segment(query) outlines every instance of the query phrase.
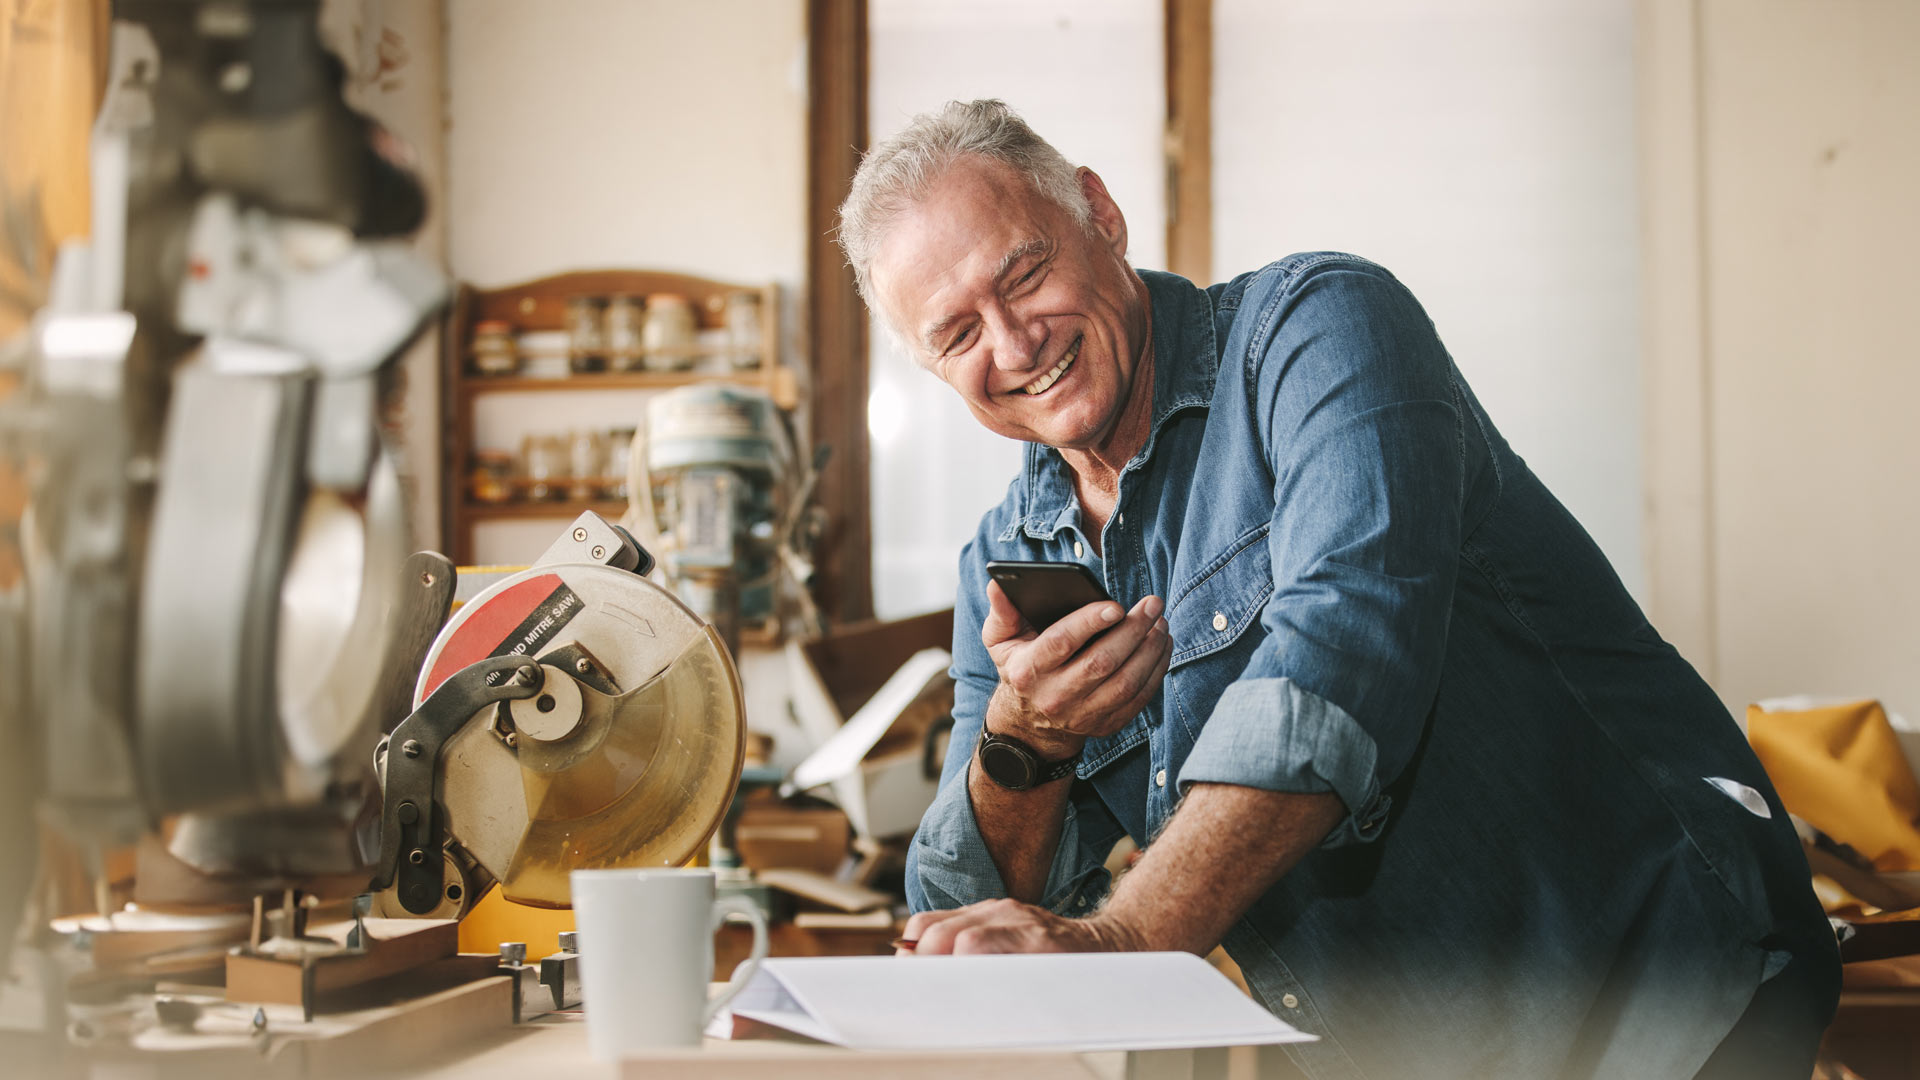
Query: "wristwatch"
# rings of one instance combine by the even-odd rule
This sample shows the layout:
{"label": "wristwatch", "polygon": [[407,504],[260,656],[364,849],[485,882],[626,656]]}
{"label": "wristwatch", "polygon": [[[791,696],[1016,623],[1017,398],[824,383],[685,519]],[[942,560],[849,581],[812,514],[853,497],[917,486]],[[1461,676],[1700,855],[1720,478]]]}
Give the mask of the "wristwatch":
{"label": "wristwatch", "polygon": [[1060,761],[1048,761],[1042,758],[1028,745],[1017,739],[984,731],[977,748],[978,759],[987,776],[1003,788],[1016,791],[1023,791],[1073,775],[1079,754]]}

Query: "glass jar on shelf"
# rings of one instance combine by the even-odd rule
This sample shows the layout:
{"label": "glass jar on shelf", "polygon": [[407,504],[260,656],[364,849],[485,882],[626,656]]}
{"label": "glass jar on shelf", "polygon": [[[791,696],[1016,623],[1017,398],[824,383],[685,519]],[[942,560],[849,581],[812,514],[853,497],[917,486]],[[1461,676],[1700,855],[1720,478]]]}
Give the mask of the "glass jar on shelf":
{"label": "glass jar on shelf", "polygon": [[684,371],[694,366],[696,360],[697,326],[694,310],[686,297],[678,294],[660,293],[649,295],[642,330],[642,342],[647,370],[656,371]]}
{"label": "glass jar on shelf", "polygon": [[514,460],[510,451],[483,450],[474,452],[469,477],[470,497],[477,503],[493,505],[512,501],[514,494],[513,484]]}
{"label": "glass jar on shelf", "polygon": [[643,300],[634,295],[618,294],[607,299],[604,315],[604,343],[608,369],[621,372],[637,370],[642,366],[642,342]]}
{"label": "glass jar on shelf", "polygon": [[576,373],[603,371],[606,365],[606,340],[604,330],[602,301],[596,297],[576,296],[568,300],[566,325],[569,337],[569,354],[572,371]]}
{"label": "glass jar on shelf", "polygon": [[482,320],[474,324],[470,359],[473,372],[484,376],[505,376],[515,374],[521,366],[512,324],[504,320]]}
{"label": "glass jar on shelf", "polygon": [[569,433],[569,462],[571,479],[567,490],[568,498],[579,501],[590,501],[600,497],[606,468],[606,438],[599,431],[582,430]]}
{"label": "glass jar on shelf", "polygon": [[764,327],[760,293],[742,290],[731,293],[726,298],[724,315],[730,366],[737,370],[752,370],[761,366],[764,343]]}
{"label": "glass jar on shelf", "polygon": [[566,497],[570,471],[570,450],[568,440],[563,436],[530,434],[523,439],[521,471],[526,483],[526,498],[536,501],[562,499]]}
{"label": "glass jar on shelf", "polygon": [[625,499],[629,497],[628,476],[632,447],[638,429],[633,426],[614,427],[608,434],[606,482],[602,495],[608,499]]}

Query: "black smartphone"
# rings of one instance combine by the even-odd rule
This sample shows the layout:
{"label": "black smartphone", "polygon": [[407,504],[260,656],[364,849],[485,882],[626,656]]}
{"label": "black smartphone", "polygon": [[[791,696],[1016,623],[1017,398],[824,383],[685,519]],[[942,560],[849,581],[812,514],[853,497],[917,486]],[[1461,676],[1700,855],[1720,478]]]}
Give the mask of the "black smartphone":
{"label": "black smartphone", "polygon": [[990,577],[997,582],[1013,604],[1036,631],[1043,631],[1054,622],[1086,605],[1110,599],[1100,581],[1085,567],[1075,563],[993,560],[986,564]]}

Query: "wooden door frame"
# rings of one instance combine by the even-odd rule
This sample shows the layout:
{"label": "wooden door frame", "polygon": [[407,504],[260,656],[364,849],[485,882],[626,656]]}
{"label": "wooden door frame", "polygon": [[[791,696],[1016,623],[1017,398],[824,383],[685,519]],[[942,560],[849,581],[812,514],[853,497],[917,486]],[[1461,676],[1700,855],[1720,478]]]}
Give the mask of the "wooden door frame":
{"label": "wooden door frame", "polygon": [[829,522],[816,557],[816,592],[824,617],[835,623],[855,622],[872,616],[870,457],[866,405],[868,386],[868,320],[851,272],[834,238],[838,212],[867,143],[868,42],[866,0],[807,0],[809,107],[808,111],[806,341],[812,368],[812,440],[831,444],[831,455],[821,474],[817,498]]}
{"label": "wooden door frame", "polygon": [[[868,619],[873,613],[870,463],[866,409],[868,386],[868,319],[849,268],[833,238],[839,208],[868,141],[868,0],[807,0],[809,70],[806,324],[805,337],[812,370],[811,416],[815,442],[830,442],[833,452],[821,475],[818,498],[830,522],[816,558],[816,592],[824,615],[838,623]],[[1212,0],[1164,0],[1168,268],[1205,285],[1211,281],[1212,241],[1211,172]]]}

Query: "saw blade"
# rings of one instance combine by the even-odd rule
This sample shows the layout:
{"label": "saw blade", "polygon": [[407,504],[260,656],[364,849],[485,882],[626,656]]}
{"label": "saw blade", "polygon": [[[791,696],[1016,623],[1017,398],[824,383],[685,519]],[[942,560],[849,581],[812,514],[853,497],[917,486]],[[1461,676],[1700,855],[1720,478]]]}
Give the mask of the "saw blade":
{"label": "saw blade", "polygon": [[429,652],[415,696],[416,704],[454,672],[486,656],[518,653],[539,660],[549,693],[475,719],[442,751],[438,785],[452,837],[500,882],[506,898],[552,908],[569,906],[571,869],[679,865],[701,849],[721,820],[738,783],[744,747],[744,706],[735,667],[716,633],[670,594],[633,574],[592,563],[540,567],[501,581],[461,609]]}

